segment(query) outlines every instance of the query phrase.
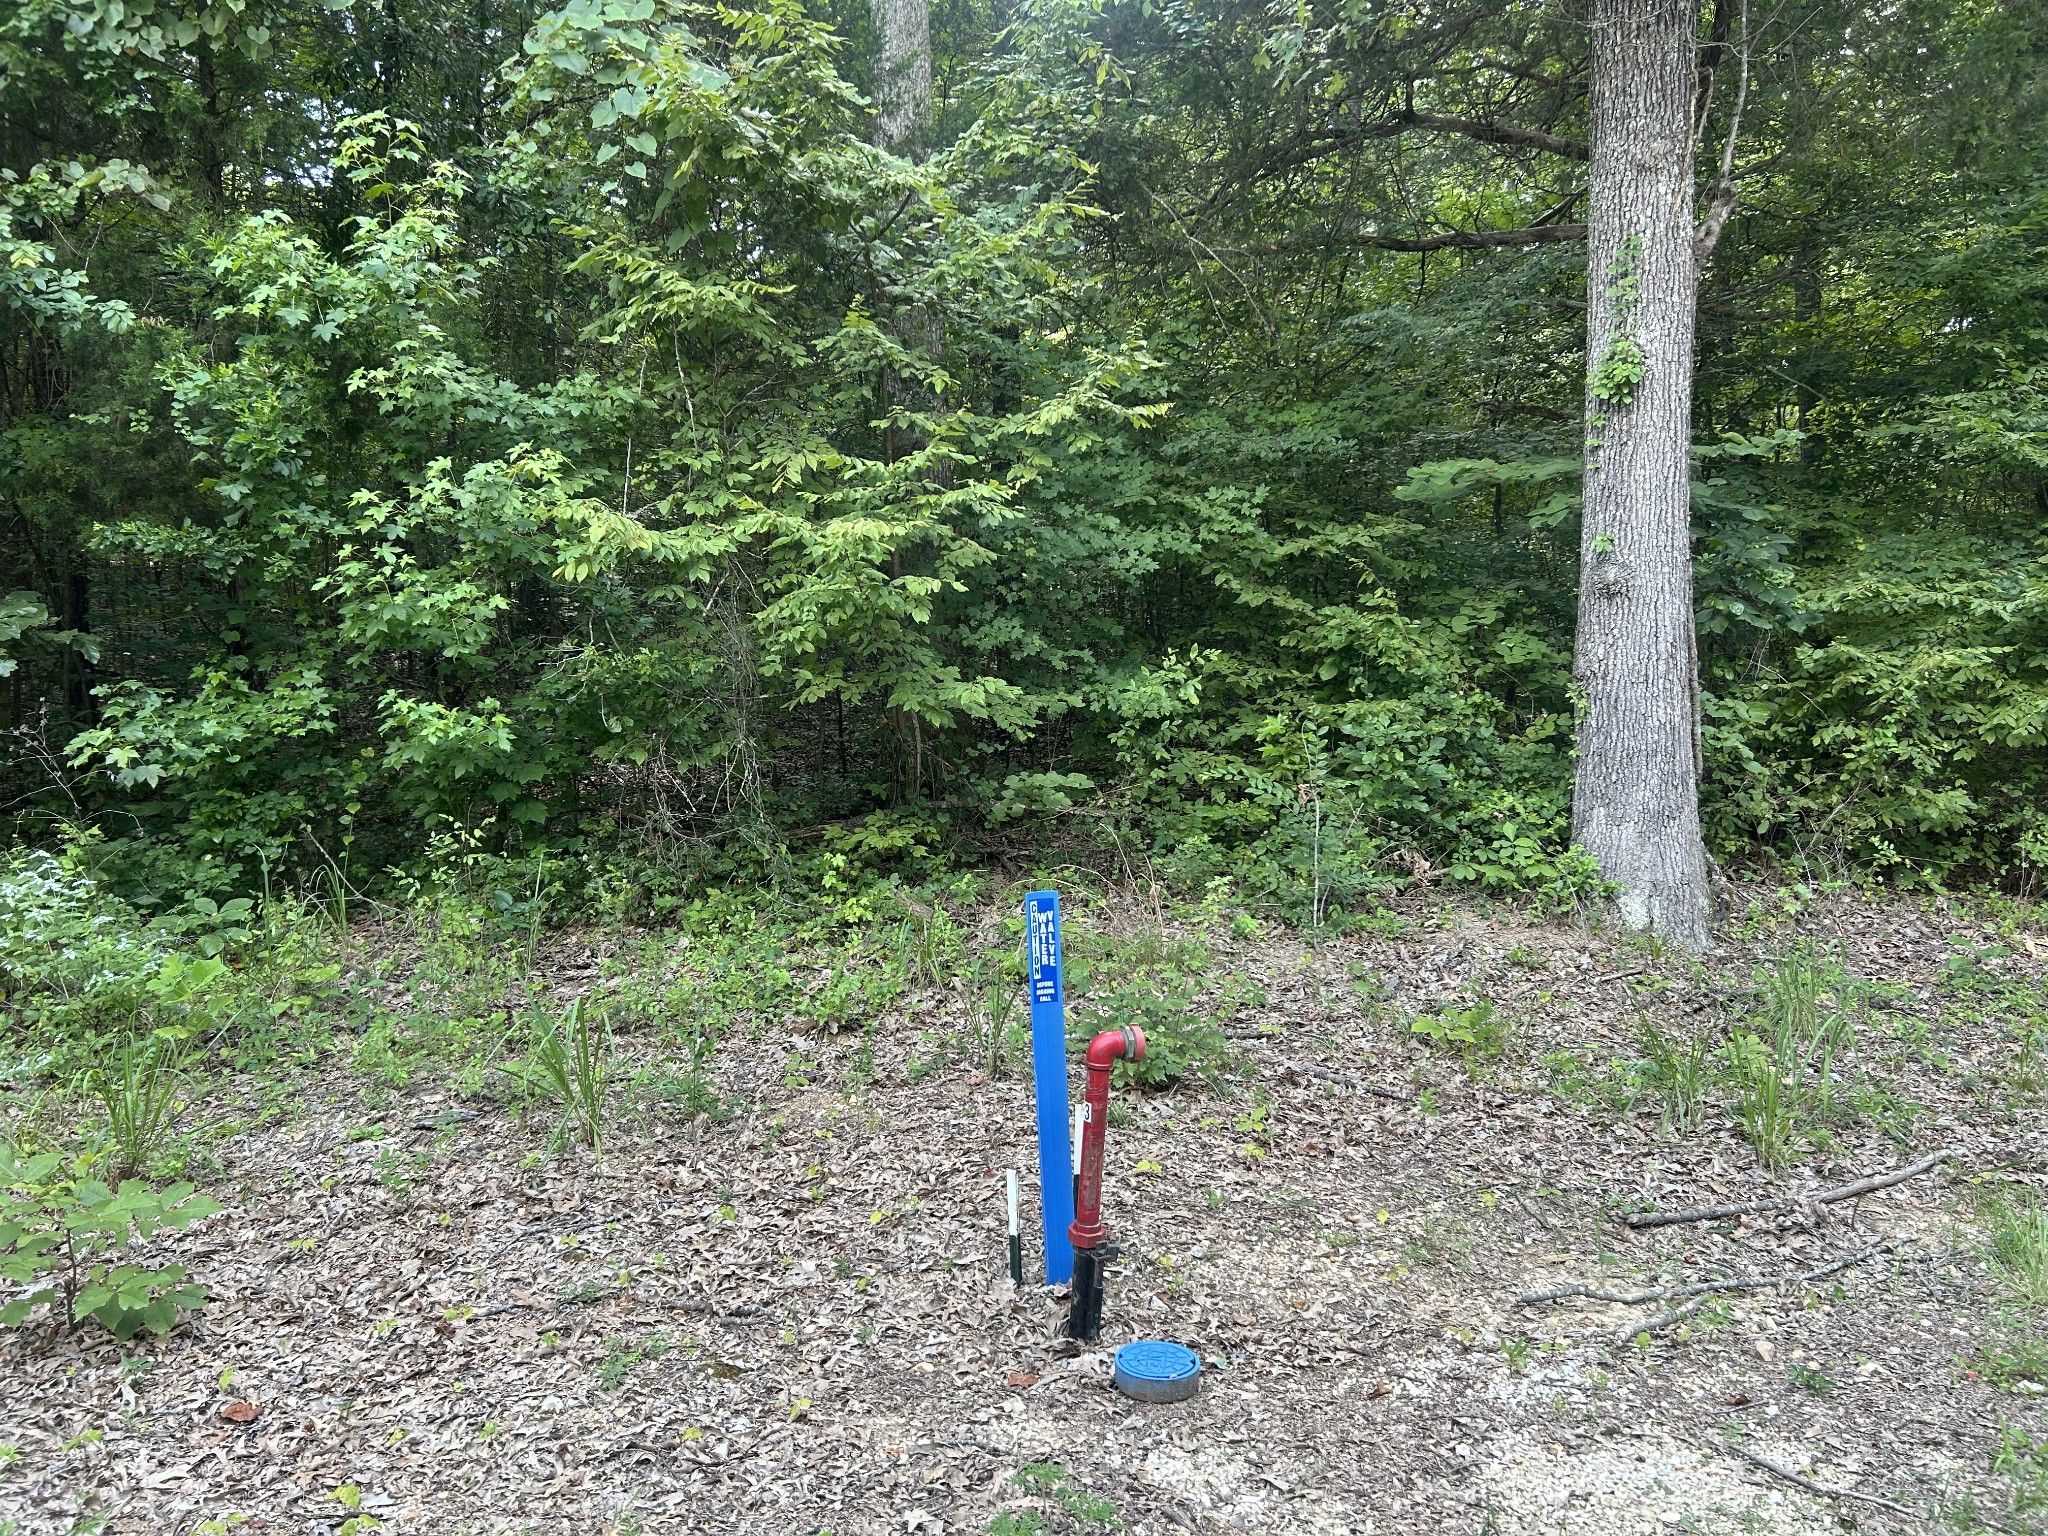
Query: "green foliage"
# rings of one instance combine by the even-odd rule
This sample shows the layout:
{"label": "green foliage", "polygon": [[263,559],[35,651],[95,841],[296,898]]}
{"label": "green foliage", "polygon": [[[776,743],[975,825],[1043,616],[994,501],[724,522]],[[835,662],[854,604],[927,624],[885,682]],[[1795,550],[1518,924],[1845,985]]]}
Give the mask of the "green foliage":
{"label": "green foliage", "polygon": [[1999,1442],[1992,1459],[1992,1470],[2008,1480],[2014,1512],[2024,1516],[2035,1511],[2048,1510],[2048,1439],[2034,1439],[2016,1426],[2004,1425],[2000,1427]]}
{"label": "green foliage", "polygon": [[1117,1061],[1112,1074],[1113,1084],[1161,1091],[1183,1083],[1199,1089],[1219,1085],[1237,1063],[1221,1024],[1238,1006],[1228,991],[1218,993],[1207,980],[1211,955],[1198,941],[1172,940],[1154,931],[1125,936],[1092,932],[1082,924],[1072,924],[1065,936],[1069,1050],[1079,1052],[1101,1030],[1133,1026],[1143,1030],[1148,1045],[1141,1061]]}
{"label": "green foliage", "polygon": [[1782,1170],[1805,1146],[1826,1135],[1826,1123],[1845,1112],[1837,1093],[1837,1057],[1854,1043],[1853,1021],[1839,994],[1848,984],[1838,965],[1809,946],[1801,946],[1763,968],[1760,977],[1761,1014],[1747,1027],[1735,1028],[1723,1053],[1738,1123],[1766,1167]]}
{"label": "green foliage", "polygon": [[105,892],[73,856],[63,858],[41,849],[10,849],[0,867],[0,982],[16,1010],[67,1012],[130,987],[158,963],[163,947],[133,908]]}
{"label": "green foliage", "polygon": [[1997,1196],[1987,1202],[1984,1215],[1991,1239],[1990,1262],[1993,1275],[2014,1298],[2030,1306],[2048,1307],[2048,1206],[2030,1192]]}
{"label": "green foliage", "polygon": [[1965,1363],[1967,1372],[2001,1388],[2034,1391],[2048,1389],[2048,1341],[2028,1333],[2008,1343],[1988,1345],[1973,1358]]}
{"label": "green foliage", "polygon": [[614,1336],[606,1340],[606,1353],[598,1365],[599,1384],[602,1390],[613,1391],[622,1386],[634,1367],[644,1361],[658,1360],[668,1353],[670,1347],[666,1338],[658,1333],[636,1345],[622,1337]]}
{"label": "green foliage", "polygon": [[561,1129],[595,1152],[601,1149],[615,1059],[609,1023],[602,1014],[585,1010],[585,999],[579,995],[559,1017],[538,1016],[528,1053],[519,1065],[519,1074],[527,1084],[546,1093],[561,1107]]}
{"label": "green foliage", "polygon": [[1448,1004],[1433,1013],[1419,1015],[1409,1022],[1409,1032],[1433,1047],[1457,1055],[1469,1071],[1482,1062],[1497,1059],[1507,1050],[1516,1033],[1512,1019],[1500,1012],[1491,999],[1481,993],[1463,1005]]}
{"label": "green foliage", "polygon": [[1644,1089],[1654,1096],[1660,1105],[1662,1125],[1667,1134],[1683,1135],[1696,1126],[1707,1104],[1714,1083],[1714,1051],[1704,1033],[1677,1037],[1665,1033],[1646,1013],[1638,1019],[1638,1037],[1645,1056],[1638,1067],[1638,1077]]}
{"label": "green foliage", "polygon": [[175,1325],[181,1312],[204,1304],[205,1287],[187,1283],[188,1270],[176,1263],[156,1266],[124,1261],[129,1248],[165,1229],[181,1229],[222,1209],[186,1182],[159,1189],[133,1178],[112,1187],[98,1178],[90,1160],[53,1152],[27,1155],[0,1143],[0,1277],[27,1289],[0,1307],[0,1326],[19,1327],[42,1305],[73,1327],[90,1317],[124,1340],[144,1329],[161,1335]]}
{"label": "green foliage", "polygon": [[87,1089],[99,1100],[107,1116],[106,1132],[114,1150],[114,1174],[125,1179],[145,1172],[156,1162],[184,1107],[183,1042],[179,1031],[161,1029],[144,1038],[127,1040],[118,1047],[113,1068],[94,1071],[87,1076]]}
{"label": "green foliage", "polygon": [[1066,1468],[1052,1463],[1029,1462],[1020,1467],[1007,1481],[1036,1501],[1037,1506],[999,1512],[986,1527],[992,1536],[1041,1536],[1055,1528],[1048,1519],[1056,1514],[1065,1516],[1072,1525],[1082,1529],[1119,1527],[1118,1507],[1109,1500],[1074,1485]]}
{"label": "green foliage", "polygon": [[[97,830],[98,895],[44,907],[51,923],[130,911],[74,939],[52,979],[21,978],[0,919],[0,984],[47,1015],[116,1017],[140,975],[117,941],[239,954],[260,892],[402,893],[440,859],[499,861],[492,922],[533,933],[547,914],[670,920],[711,891],[768,884],[829,893],[851,923],[878,879],[917,884],[1002,842],[1072,843],[1320,931],[1371,921],[1390,887],[1428,878],[1568,909],[1600,892],[1569,836],[1579,479],[1587,445],[1642,384],[1635,248],[1597,275],[1616,314],[1587,392],[1585,246],[1569,236],[1586,118],[1585,28],[1556,12],[1422,13],[1389,30],[1325,4],[1282,18],[1232,0],[1118,13],[1047,3],[935,19],[941,109],[916,157],[874,147],[862,25],[787,1],[609,0],[538,10],[424,0],[387,28],[333,6],[33,4],[0,25],[0,353],[12,361],[0,443],[0,724],[21,744],[0,765],[15,832],[41,842],[63,821]],[[1693,492],[1708,829],[1726,857],[1918,881],[2031,878],[2048,858],[2048,563],[2038,535],[2048,419],[2038,30],[2025,6],[1868,12],[1829,0],[1800,25],[1863,40],[1851,64],[1763,39],[1743,122],[1743,205],[1701,277]],[[1704,104],[1703,147],[1726,127],[1726,90]]]}

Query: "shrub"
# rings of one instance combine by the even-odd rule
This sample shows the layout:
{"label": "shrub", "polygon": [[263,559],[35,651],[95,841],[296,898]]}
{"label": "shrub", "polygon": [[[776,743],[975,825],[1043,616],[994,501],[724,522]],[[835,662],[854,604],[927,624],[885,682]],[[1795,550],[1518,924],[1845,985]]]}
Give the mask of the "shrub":
{"label": "shrub", "polygon": [[62,1007],[135,981],[155,966],[162,949],[133,908],[109,895],[70,862],[42,849],[17,848],[0,857],[0,989],[24,996],[40,995]]}
{"label": "shrub", "polygon": [[22,1158],[13,1147],[0,1146],[0,1276],[27,1289],[0,1307],[0,1326],[20,1326],[39,1306],[48,1305],[74,1328],[90,1317],[124,1341],[143,1329],[162,1334],[175,1325],[181,1311],[195,1309],[206,1301],[206,1288],[187,1282],[188,1270],[178,1263],[152,1266],[123,1261],[131,1246],[163,1229],[181,1229],[221,1210],[220,1205],[185,1182],[160,1189],[131,1178],[112,1188],[94,1175],[91,1160],[52,1152]]}

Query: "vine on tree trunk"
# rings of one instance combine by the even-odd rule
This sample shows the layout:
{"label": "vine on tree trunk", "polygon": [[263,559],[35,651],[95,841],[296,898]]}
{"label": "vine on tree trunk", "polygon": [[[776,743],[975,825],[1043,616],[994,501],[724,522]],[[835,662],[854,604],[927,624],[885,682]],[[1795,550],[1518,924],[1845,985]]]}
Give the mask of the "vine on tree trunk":
{"label": "vine on tree trunk", "polygon": [[1590,392],[1595,399],[1617,409],[1631,405],[1645,372],[1644,353],[1631,325],[1641,295],[1636,265],[1643,249],[1640,236],[1632,235],[1621,243],[1605,274],[1615,331],[1591,377]]}

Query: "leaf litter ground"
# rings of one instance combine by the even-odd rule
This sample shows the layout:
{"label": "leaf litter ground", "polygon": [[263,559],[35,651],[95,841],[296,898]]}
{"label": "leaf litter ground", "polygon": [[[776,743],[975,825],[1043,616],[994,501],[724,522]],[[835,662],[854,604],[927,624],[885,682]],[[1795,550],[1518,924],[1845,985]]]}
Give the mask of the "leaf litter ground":
{"label": "leaf litter ground", "polygon": [[[1415,902],[1399,936],[1210,938],[1209,982],[1256,998],[1229,1021],[1238,1073],[1221,1092],[1123,1093],[1110,1137],[1107,1209],[1121,1248],[1099,1347],[1061,1342],[1056,1298],[1005,1275],[1002,1171],[1034,1167],[1029,1081],[954,1067],[912,1074],[967,1006],[946,987],[907,1001],[861,1042],[766,1027],[721,1042],[710,1070],[742,1112],[725,1124],[624,1113],[602,1155],[548,1152],[545,1126],[423,1080],[395,1096],[368,1092],[346,1055],[299,1071],[289,1112],[262,1116],[266,1084],[221,1082],[197,1113],[247,1126],[216,1145],[225,1215],[159,1245],[190,1263],[214,1299],[172,1336],[121,1347],[97,1332],[22,1331],[0,1346],[0,1531],[117,1533],[1130,1531],[1619,1533],[2033,1528],[2048,1500],[2048,1473],[2024,1453],[2048,1434],[2039,1385],[1988,1366],[2041,1332],[2001,1291],[1977,1219],[1982,1182],[2042,1183],[2044,1115],[2014,1083],[2015,1046],[1955,982],[2040,998],[2044,944],[1948,909],[1837,901],[1724,948],[1700,969],[1553,925]],[[1722,1030],[1752,1002],[1760,956],[1783,952],[1795,927],[1839,947],[1847,972],[1886,984],[1864,1006],[1856,1055],[1864,1106],[1783,1177],[1766,1173],[1716,1101],[1697,1130],[1672,1136],[1656,1103],[1613,1091],[1646,1016],[1671,1035]],[[1810,1270],[1888,1244],[1815,1283],[1725,1296],[1647,1339],[1615,1343],[1665,1307],[1516,1297],[1575,1283],[1617,1292]],[[1637,1232],[1624,1213],[1815,1191],[1940,1148],[1954,1161],[1861,1200]],[[1135,1405],[1109,1387],[1110,1350],[1137,1336],[1185,1341],[1208,1361],[1203,1391],[1183,1405]],[[1499,1060],[1466,1066],[1416,1036],[1409,1021],[1481,995],[1513,1031]],[[560,939],[542,957],[562,996],[589,983],[599,937]],[[1153,923],[1135,899],[1090,914],[1101,925]]]}

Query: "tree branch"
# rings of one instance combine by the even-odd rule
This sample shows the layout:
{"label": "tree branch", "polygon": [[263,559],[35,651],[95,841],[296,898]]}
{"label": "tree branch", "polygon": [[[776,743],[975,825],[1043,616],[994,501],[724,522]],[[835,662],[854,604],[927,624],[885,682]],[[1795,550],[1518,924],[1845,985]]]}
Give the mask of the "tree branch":
{"label": "tree branch", "polygon": [[1729,219],[1738,211],[1741,201],[1740,192],[1733,174],[1733,166],[1750,77],[1751,43],[1748,0],[1740,0],[1739,16],[1740,36],[1738,46],[1739,73],[1737,89],[1716,178],[1709,192],[1705,212],[1694,234],[1694,251],[1696,262],[1703,266],[1711,255]]}
{"label": "tree branch", "polygon": [[1823,1485],[1735,1443],[1725,1442],[1720,1448],[1816,1496],[1832,1499],[1862,1502],[1904,1515],[1918,1517],[1921,1512],[1883,1498],[1853,1490],[1833,1488]]}
{"label": "tree branch", "polygon": [[1824,1205],[1837,1203],[1889,1188],[1925,1173],[1959,1155],[1954,1149],[1945,1149],[1926,1156],[1910,1164],[1810,1196],[1802,1197],[1779,1197],[1733,1204],[1697,1207],[1675,1212],[1640,1212],[1627,1215],[1624,1219],[1629,1228],[1639,1229],[1788,1211],[1802,1204]]}
{"label": "tree branch", "polygon": [[1520,247],[1585,239],[1588,226],[1580,223],[1529,226],[1513,229],[1447,232],[1431,236],[1411,237],[1371,234],[1354,235],[1341,242],[1403,252],[1426,252],[1447,249],[1491,249],[1505,247]]}
{"label": "tree branch", "polygon": [[1454,116],[1416,112],[1411,109],[1401,112],[1395,120],[1400,124],[1456,134],[1482,142],[1535,149],[1580,161],[1589,160],[1590,150],[1588,143],[1544,132]]}
{"label": "tree branch", "polygon": [[1539,130],[1518,128],[1459,116],[1419,112],[1408,106],[1379,118],[1318,132],[1258,165],[1257,174],[1268,175],[1310,163],[1349,144],[1396,137],[1418,129],[1449,133],[1492,144],[1535,149],[1583,162],[1590,158],[1589,144]]}

